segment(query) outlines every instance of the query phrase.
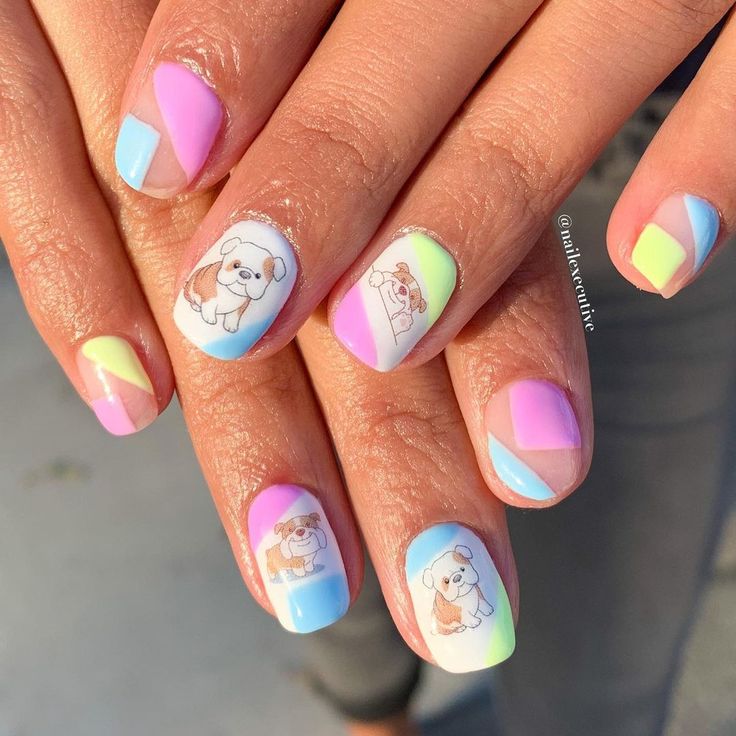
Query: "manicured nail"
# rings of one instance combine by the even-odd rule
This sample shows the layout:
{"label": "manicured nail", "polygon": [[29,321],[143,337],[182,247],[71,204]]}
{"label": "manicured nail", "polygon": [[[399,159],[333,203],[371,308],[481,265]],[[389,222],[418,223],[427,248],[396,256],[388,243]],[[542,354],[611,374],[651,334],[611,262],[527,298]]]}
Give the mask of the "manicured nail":
{"label": "manicured nail", "polygon": [[83,344],[77,355],[77,365],[86,388],[91,406],[100,422],[110,433],[120,436],[135,433],[152,423],[158,415],[158,405],[151,382],[133,347],[123,338],[112,336],[102,336],[88,340]]}
{"label": "manicured nail", "polygon": [[417,232],[400,237],[389,246],[345,295],[335,311],[333,325],[335,335],[345,348],[365,364],[380,371],[390,371],[403,360],[440,317],[456,285],[456,265],[449,253],[427,235]]}
{"label": "manicured nail", "polygon": [[666,199],[657,209],[650,222],[645,225],[631,252],[631,263],[663,297],[669,298],[679,291],[701,268],[717,239],[720,226],[719,212],[707,201],[688,194],[675,194]]}
{"label": "manicured nail", "polygon": [[503,387],[488,401],[485,412],[485,425],[490,457],[496,474],[503,483],[518,495],[537,501],[546,501],[564,493],[575,481],[579,472],[581,439],[576,417],[564,391],[556,385],[544,380],[519,380]]}
{"label": "manicured nail", "polygon": [[493,666],[509,658],[515,649],[515,633],[511,609],[506,589],[484,544],[466,527],[456,523],[443,523],[426,529],[411,542],[406,552],[406,576],[417,622],[421,633],[436,663],[445,670],[456,673],[473,671]]}
{"label": "manicured nail", "polygon": [[186,338],[210,356],[225,360],[237,359],[253,347],[270,327],[288,299],[296,280],[297,264],[290,242],[274,227],[258,221],[243,221],[235,224],[209,249],[196,265],[184,285],[175,303],[174,314],[175,323]]}
{"label": "manicured nail", "polygon": [[286,630],[298,633],[309,633],[330,625],[342,617],[349,609],[350,595],[342,557],[335,537],[321,505],[313,495],[301,487],[293,485],[274,485],[261,492],[251,504],[248,516],[249,539],[268,595],[279,621]]}
{"label": "manicured nail", "polygon": [[119,132],[115,154],[117,170],[129,186],[152,196],[169,197],[185,189],[197,176],[207,159],[223,121],[223,110],[219,99],[205,81],[184,65],[170,62],[162,62],[155,69],[132,108],[124,118]]}

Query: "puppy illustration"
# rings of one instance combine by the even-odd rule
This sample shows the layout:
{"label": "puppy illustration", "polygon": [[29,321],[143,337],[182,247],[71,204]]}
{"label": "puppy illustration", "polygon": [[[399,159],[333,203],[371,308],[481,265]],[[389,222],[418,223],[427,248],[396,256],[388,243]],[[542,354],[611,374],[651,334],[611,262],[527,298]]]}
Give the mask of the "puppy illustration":
{"label": "puppy illustration", "polygon": [[319,527],[320,517],[318,513],[310,513],[309,515],[297,516],[283,523],[277,523],[274,528],[274,533],[281,536],[281,541],[266,551],[267,572],[273,580],[280,575],[284,577],[288,571],[299,577],[303,577],[310,573],[314,572],[314,562],[319,550],[326,548],[327,542],[325,532]]}
{"label": "puppy illustration", "polygon": [[426,312],[427,304],[422,295],[419,284],[411,273],[406,263],[401,262],[396,265],[397,270],[393,272],[373,270],[369,278],[369,285],[378,289],[387,312],[395,336],[407,331],[413,326],[413,314],[416,310],[420,313]]}
{"label": "puppy illustration", "polygon": [[463,632],[467,628],[475,628],[482,623],[480,616],[490,616],[495,611],[483,595],[478,585],[479,577],[471,563],[472,553],[468,547],[459,544],[453,551],[448,551],[435,560],[430,567],[424,570],[423,577],[424,586],[436,590],[432,614],[432,633],[446,635]]}
{"label": "puppy illustration", "polygon": [[260,300],[272,281],[280,282],[286,274],[286,267],[282,257],[274,257],[270,251],[254,243],[235,237],[224,242],[220,250],[223,260],[198,268],[189,278],[183,289],[184,296],[194,310],[201,313],[202,318],[207,324],[216,325],[219,316],[223,314],[223,328],[230,333],[237,332],[241,318],[252,300]]}

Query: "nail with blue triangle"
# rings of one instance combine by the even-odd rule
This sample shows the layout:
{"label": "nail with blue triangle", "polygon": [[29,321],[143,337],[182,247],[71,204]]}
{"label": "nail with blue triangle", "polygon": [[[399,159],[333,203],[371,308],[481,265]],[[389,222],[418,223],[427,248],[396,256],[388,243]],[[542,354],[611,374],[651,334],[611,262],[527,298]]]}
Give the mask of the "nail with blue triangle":
{"label": "nail with blue triangle", "polygon": [[511,491],[524,499],[546,505],[554,502],[569,491],[578,480],[582,460],[580,431],[575,413],[566,392],[559,385],[544,379],[529,378],[515,381],[505,385],[494,394],[486,406],[485,419],[488,453],[497,478]]}

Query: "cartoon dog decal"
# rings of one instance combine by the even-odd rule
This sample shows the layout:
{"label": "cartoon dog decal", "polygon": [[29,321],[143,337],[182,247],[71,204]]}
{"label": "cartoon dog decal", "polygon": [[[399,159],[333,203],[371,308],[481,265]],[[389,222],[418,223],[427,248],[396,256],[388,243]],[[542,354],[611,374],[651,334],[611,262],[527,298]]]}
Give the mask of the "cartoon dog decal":
{"label": "cartoon dog decal", "polygon": [[420,286],[410,271],[407,263],[401,262],[396,265],[397,270],[393,272],[374,270],[369,277],[369,285],[378,289],[392,327],[393,332],[395,337],[411,328],[414,322],[413,315],[415,311],[422,313],[427,310],[427,302],[422,296]]}
{"label": "cartoon dog decal", "polygon": [[269,576],[274,579],[290,571],[298,577],[303,577],[310,573],[314,572],[314,563],[319,550],[326,548],[327,542],[325,532],[319,527],[320,517],[318,513],[311,513],[307,515],[294,517],[285,522],[276,524],[273,532],[281,537],[280,542],[266,550],[266,565]]}
{"label": "cartoon dog decal", "polygon": [[423,577],[424,586],[436,590],[432,614],[432,633],[445,635],[462,632],[468,628],[475,628],[481,624],[482,620],[481,616],[490,616],[495,611],[483,595],[478,585],[479,577],[471,563],[472,553],[468,547],[459,544],[454,549],[443,554],[432,563],[431,567],[424,570]]}
{"label": "cartoon dog decal", "polygon": [[241,318],[251,301],[261,299],[272,281],[280,282],[286,276],[286,267],[282,257],[274,257],[270,251],[254,243],[235,237],[224,242],[219,250],[224,259],[195,270],[186,283],[183,290],[184,296],[194,310],[200,312],[203,320],[208,324],[215,325],[219,316],[223,314],[223,328],[230,333],[237,332]]}

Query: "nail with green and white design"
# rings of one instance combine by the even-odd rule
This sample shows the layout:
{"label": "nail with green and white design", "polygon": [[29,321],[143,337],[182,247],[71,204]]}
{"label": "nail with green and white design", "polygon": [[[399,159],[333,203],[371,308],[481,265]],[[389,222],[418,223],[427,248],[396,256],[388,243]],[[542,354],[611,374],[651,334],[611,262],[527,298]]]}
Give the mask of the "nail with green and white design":
{"label": "nail with green and white design", "polygon": [[441,523],[424,530],[409,545],[406,555],[406,577],[419,629],[437,665],[448,671],[457,673],[475,671],[496,665],[510,657],[515,647],[515,632],[510,602],[502,580],[483,542],[469,528],[457,523]]}
{"label": "nail with green and white design", "polygon": [[335,335],[344,347],[365,364],[379,371],[388,371],[399,365],[439,318],[456,286],[457,268],[452,256],[433,239],[419,231],[402,236],[389,245],[341,300],[334,314],[333,327]]}

